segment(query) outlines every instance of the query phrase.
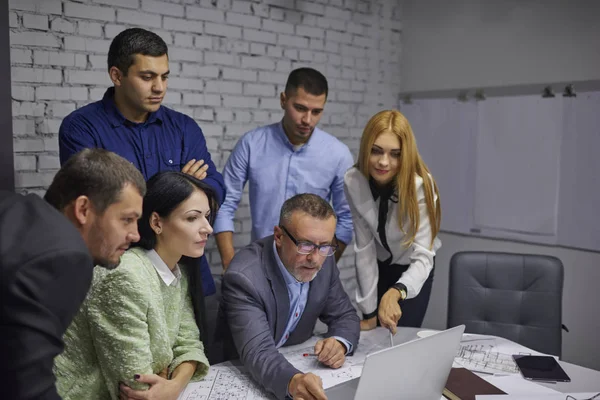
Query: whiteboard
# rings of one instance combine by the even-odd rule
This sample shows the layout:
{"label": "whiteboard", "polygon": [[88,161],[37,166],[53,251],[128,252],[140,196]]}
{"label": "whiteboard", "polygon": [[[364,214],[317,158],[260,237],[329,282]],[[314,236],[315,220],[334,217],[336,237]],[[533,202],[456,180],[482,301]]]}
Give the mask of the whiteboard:
{"label": "whiteboard", "polygon": [[400,108],[412,125],[421,155],[429,167],[439,186],[442,210],[442,230],[488,237],[558,245],[600,251],[600,130],[600,92],[583,92],[574,98],[529,96],[493,97],[480,101],[460,102],[454,99],[419,99],[410,104],[402,104]]}
{"label": "whiteboard", "polygon": [[473,204],[474,200],[473,191],[474,172],[473,167],[474,136],[476,132],[477,108],[475,103],[460,102],[455,99],[414,100],[412,104],[401,105],[401,110],[410,122],[416,139],[420,154],[430,170],[439,187],[442,214],[441,229],[455,232],[468,233],[472,227]]}
{"label": "whiteboard", "polygon": [[568,246],[591,249],[600,250],[600,109],[600,93],[596,92],[581,93],[575,98],[565,101],[564,137],[562,149],[562,164],[560,182],[561,187],[559,205],[559,243]]}
{"label": "whiteboard", "polygon": [[477,132],[474,224],[479,228],[489,228],[533,235],[557,236],[557,217],[560,169],[560,151],[563,122],[563,97],[543,98],[537,94],[527,96],[491,98],[478,103],[478,127]]}

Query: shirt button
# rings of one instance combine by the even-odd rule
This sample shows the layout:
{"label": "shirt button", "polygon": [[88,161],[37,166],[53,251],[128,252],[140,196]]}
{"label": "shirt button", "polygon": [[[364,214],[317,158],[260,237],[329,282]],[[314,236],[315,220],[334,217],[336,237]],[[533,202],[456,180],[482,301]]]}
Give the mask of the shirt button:
{"label": "shirt button", "polygon": [[147,156],[146,154],[146,159],[150,159],[151,157],[152,156],[148,154]]}
{"label": "shirt button", "polygon": [[295,317],[298,317],[298,313],[297,314],[296,312]]}
{"label": "shirt button", "polygon": [[171,159],[168,160],[169,164],[173,164],[173,160]]}
{"label": "shirt button", "polygon": [[285,337],[287,340],[289,336],[287,333]]}

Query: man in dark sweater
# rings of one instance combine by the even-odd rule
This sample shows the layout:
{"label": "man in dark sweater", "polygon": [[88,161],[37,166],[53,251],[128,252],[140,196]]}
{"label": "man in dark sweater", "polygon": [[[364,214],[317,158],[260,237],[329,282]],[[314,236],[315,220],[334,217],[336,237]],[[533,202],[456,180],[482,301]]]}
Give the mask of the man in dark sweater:
{"label": "man in dark sweater", "polygon": [[142,212],[142,199],[145,192],[145,182],[140,172],[130,163],[116,154],[100,149],[84,150],[71,158],[57,174],[43,199],[35,195],[22,196],[11,192],[0,192],[0,385],[4,398],[15,400],[35,399],[48,400],[60,399],[55,388],[55,380],[52,370],[54,357],[63,351],[62,337],[85,297],[91,283],[94,264],[109,268],[117,268],[121,256],[130,243],[138,241],[137,221]]}

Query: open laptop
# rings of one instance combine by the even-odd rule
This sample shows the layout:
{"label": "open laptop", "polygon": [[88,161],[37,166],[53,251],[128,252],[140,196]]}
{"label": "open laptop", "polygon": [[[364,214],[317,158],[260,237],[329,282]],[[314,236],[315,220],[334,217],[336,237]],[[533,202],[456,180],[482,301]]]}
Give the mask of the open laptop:
{"label": "open laptop", "polygon": [[418,339],[379,351],[373,353],[367,356],[362,371],[361,377],[346,382],[325,390],[328,400],[384,400],[388,399],[439,400],[444,388],[460,343],[465,326],[461,325],[424,338]]}

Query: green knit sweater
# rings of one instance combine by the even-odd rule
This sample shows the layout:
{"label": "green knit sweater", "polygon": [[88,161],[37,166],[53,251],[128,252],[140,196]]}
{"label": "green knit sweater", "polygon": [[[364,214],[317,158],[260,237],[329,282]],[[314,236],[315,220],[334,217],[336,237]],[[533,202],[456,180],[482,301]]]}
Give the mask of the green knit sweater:
{"label": "green knit sweater", "polygon": [[167,286],[159,275],[143,249],[136,248],[128,250],[122,257],[120,266],[112,271],[96,266],[92,286],[82,307],[65,334],[65,351],[55,359],[54,371],[56,375],[58,393],[66,400],[91,400],[118,399],[120,381],[137,390],[147,389],[148,385],[134,381],[134,375],[157,373],[168,367],[169,377],[177,366],[186,361],[197,361],[198,365],[192,380],[199,380],[206,375],[209,365],[194,317],[191,299],[188,293],[187,280],[183,273],[178,286]]}

